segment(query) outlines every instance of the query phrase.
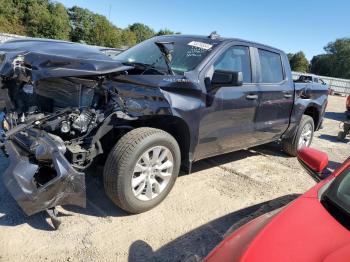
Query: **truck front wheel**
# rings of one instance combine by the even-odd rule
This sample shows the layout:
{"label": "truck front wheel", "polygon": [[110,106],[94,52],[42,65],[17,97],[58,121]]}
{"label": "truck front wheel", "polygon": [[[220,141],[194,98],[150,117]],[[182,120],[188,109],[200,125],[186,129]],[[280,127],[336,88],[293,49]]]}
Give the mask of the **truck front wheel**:
{"label": "truck front wheel", "polygon": [[130,213],[139,213],[144,212],[154,207],[164,200],[172,188],[178,175],[179,171],[181,158],[180,151],[177,141],[168,133],[158,129],[150,128],[137,128],[124,135],[117,143],[111,151],[106,161],[104,169],[104,185],[106,193],[113,202],[121,208]]}
{"label": "truck front wheel", "polygon": [[303,115],[299,124],[298,129],[294,136],[283,141],[283,150],[288,154],[292,156],[296,156],[297,154],[298,149],[310,146],[311,143],[313,138],[314,130],[314,123],[313,118],[307,115]]}

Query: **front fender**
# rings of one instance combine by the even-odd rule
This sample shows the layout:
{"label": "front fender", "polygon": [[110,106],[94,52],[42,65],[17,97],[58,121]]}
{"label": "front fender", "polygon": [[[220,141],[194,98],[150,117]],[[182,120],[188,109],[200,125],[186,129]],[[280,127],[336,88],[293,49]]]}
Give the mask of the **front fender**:
{"label": "front fender", "polygon": [[125,106],[125,110],[129,115],[137,117],[140,119],[154,115],[173,116],[180,118],[185,122],[188,127],[190,135],[190,143],[189,147],[190,161],[192,161],[193,153],[198,142],[198,132],[200,117],[200,109],[206,105],[204,103],[205,99],[203,93],[197,83],[182,76],[136,75],[120,76],[115,81],[111,80],[105,84],[108,89],[115,89]]}

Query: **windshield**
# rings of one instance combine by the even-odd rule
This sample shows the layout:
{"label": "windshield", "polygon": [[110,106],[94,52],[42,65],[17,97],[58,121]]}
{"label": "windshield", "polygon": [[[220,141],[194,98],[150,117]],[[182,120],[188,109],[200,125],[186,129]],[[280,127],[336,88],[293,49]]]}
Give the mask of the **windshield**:
{"label": "windshield", "polygon": [[162,72],[167,72],[169,69],[165,58],[165,54],[161,52],[161,48],[159,46],[159,42],[163,45],[169,53],[167,56],[170,69],[176,74],[182,74],[185,72],[190,71],[197,67],[200,63],[220,42],[216,40],[202,38],[196,39],[184,37],[162,37],[160,38],[153,38],[145,41],[121,53],[115,57],[115,60],[130,64],[141,64],[150,66]]}
{"label": "windshield", "polygon": [[350,168],[348,168],[340,174],[330,185],[322,196],[322,200],[330,213],[334,215],[343,225],[349,228],[350,222],[348,219],[350,216]]}

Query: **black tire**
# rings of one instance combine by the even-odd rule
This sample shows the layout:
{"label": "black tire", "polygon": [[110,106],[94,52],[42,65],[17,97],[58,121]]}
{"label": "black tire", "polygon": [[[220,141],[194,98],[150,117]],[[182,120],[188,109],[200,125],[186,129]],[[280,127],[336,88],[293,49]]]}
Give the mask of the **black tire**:
{"label": "black tire", "polygon": [[350,119],[350,109],[347,109],[347,111],[345,111],[346,118],[349,119]]}
{"label": "black tire", "polygon": [[311,140],[308,146],[312,143],[313,136],[314,132],[314,123],[313,118],[307,115],[303,115],[299,124],[298,129],[294,136],[290,138],[283,140],[282,146],[284,151],[291,156],[296,156],[297,154],[299,140],[301,135],[302,131],[306,124],[311,124],[312,128]]}
{"label": "black tire", "polygon": [[341,142],[345,141],[346,135],[347,134],[343,131],[341,131],[339,132],[337,137],[338,141],[343,141]]}
{"label": "black tire", "polygon": [[[169,133],[155,128],[138,128],[129,132],[122,137],[113,148],[109,154],[105,164],[103,175],[104,175],[104,185],[105,191],[109,198],[117,205],[124,210],[130,213],[141,213],[149,210],[161,203],[171,190],[175,182],[179,172],[181,159],[181,155],[178,143]],[[173,157],[173,171],[170,179],[166,187],[158,196],[151,200],[143,201],[136,198],[132,191],[131,179],[132,179],[134,167],[143,153],[155,146],[163,146],[170,150]]]}

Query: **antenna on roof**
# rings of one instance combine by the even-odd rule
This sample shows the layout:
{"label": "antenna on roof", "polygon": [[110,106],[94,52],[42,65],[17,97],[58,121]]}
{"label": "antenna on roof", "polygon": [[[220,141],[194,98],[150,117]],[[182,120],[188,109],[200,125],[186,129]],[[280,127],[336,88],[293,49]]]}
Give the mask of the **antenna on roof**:
{"label": "antenna on roof", "polygon": [[220,37],[219,33],[218,35],[217,32],[218,31],[213,31],[213,33],[212,31],[208,37],[211,39],[216,39]]}

